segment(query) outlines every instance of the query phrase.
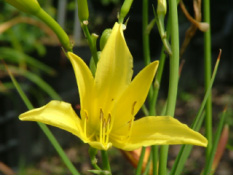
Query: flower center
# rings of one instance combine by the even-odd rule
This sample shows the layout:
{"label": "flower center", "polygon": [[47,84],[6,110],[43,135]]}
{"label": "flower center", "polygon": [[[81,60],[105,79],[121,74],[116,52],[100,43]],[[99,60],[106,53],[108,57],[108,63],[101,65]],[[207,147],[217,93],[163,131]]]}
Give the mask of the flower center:
{"label": "flower center", "polygon": [[100,143],[104,144],[102,145],[107,145],[109,141],[109,135],[112,128],[112,118],[110,113],[105,117],[102,109],[100,109],[100,115],[99,120],[100,120],[99,139]]}

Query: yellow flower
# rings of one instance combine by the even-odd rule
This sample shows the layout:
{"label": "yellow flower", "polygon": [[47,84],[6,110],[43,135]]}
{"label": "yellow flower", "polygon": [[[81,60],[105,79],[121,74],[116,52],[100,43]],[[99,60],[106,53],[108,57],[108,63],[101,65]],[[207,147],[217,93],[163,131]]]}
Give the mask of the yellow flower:
{"label": "yellow flower", "polygon": [[26,13],[33,14],[31,15],[36,15],[39,11],[41,8],[37,0],[5,0],[5,1],[21,11],[25,12]]}
{"label": "yellow flower", "polygon": [[122,24],[115,23],[112,32],[101,54],[97,67],[95,78],[88,67],[81,58],[70,52],[68,54],[74,70],[79,90],[81,109],[80,114],[82,118],[79,118],[69,103],[58,101],[52,101],[43,107],[32,110],[20,115],[20,120],[36,121],[58,127],[72,133],[93,147],[99,149],[106,150],[112,146],[125,150],[133,150],[143,146],[167,144],[191,144],[203,146],[207,146],[207,141],[205,137],[189,128],[172,117],[166,116],[147,116],[135,121],[135,115],[139,110],[145,101],[146,97],[158,66],[158,61],[153,62],[140,71],[135,78],[131,81],[133,70],[132,72],[133,60],[125,41],[123,33]]}

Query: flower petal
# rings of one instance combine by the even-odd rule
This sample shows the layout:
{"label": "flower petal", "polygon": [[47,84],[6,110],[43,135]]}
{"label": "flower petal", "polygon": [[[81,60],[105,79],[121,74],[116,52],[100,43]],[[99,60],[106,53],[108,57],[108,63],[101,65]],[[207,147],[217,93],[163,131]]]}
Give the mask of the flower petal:
{"label": "flower petal", "polygon": [[123,92],[130,82],[132,77],[132,69],[133,63],[132,56],[129,50],[125,41],[123,33],[122,24],[115,23],[111,34],[108,39],[106,44],[100,56],[100,59],[98,63],[95,78],[95,85],[96,95],[98,100],[97,104],[103,108],[103,111],[109,110],[109,107],[116,98]]}
{"label": "flower petal", "polygon": [[90,111],[91,106],[92,107],[91,102],[92,104],[92,92],[94,81],[94,79],[90,70],[84,61],[79,57],[71,52],[68,52],[68,56],[71,62],[75,73],[76,79],[78,86],[80,99],[81,107],[81,117],[85,117],[84,110]]}
{"label": "flower petal", "polygon": [[155,74],[158,67],[159,62],[158,61],[154,61],[143,69],[137,75],[128,87],[124,92],[121,97],[116,103],[116,105],[113,112],[114,120],[113,118],[114,122],[113,130],[118,129],[126,124],[130,121],[133,120],[135,115],[141,107],[145,101],[146,98],[153,79]]}
{"label": "flower petal", "polygon": [[177,120],[171,117],[163,116],[156,117],[152,116],[148,116],[150,117],[144,117],[138,120],[133,123],[132,130],[128,140],[124,140],[124,138],[121,142],[117,141],[116,143],[117,139],[114,140],[113,145],[121,149],[126,150],[133,150],[138,148],[142,146],[157,145],[183,144],[191,144],[195,145],[204,146],[206,147],[208,142],[206,138],[199,133],[191,129],[186,125],[181,123]]}
{"label": "flower petal", "polygon": [[69,103],[58,101],[53,100],[46,105],[42,107],[34,109],[24,113],[19,116],[19,119],[23,121],[33,121],[42,122],[42,123],[57,127],[67,131],[79,137],[83,140],[85,141],[86,140],[84,136],[83,132],[81,128],[81,122],[79,118],[76,114],[72,107]]}

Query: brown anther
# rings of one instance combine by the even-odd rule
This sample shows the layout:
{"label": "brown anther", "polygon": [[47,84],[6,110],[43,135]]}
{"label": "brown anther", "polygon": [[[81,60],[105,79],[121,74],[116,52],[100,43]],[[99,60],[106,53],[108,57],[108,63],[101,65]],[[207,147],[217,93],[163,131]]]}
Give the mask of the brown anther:
{"label": "brown anther", "polygon": [[133,121],[133,120],[132,118],[129,122],[128,120],[129,128],[130,129],[131,128]]}
{"label": "brown anther", "polygon": [[84,110],[85,115],[85,119],[88,120],[88,115],[86,110]]}
{"label": "brown anther", "polygon": [[103,119],[103,128],[106,128],[107,123],[105,119]]}
{"label": "brown anther", "polygon": [[109,112],[107,122],[109,125],[111,122],[111,114]]}
{"label": "brown anther", "polygon": [[134,115],[134,112],[135,106],[137,102],[138,101],[134,101],[133,105],[132,106],[131,114]]}
{"label": "brown anther", "polygon": [[100,108],[100,120],[102,120],[104,116],[104,114],[102,108]]}

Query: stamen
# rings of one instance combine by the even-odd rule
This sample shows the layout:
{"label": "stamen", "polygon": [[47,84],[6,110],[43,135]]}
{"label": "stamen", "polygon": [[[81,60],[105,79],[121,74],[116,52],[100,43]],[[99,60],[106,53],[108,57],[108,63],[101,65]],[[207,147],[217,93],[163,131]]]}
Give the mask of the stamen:
{"label": "stamen", "polygon": [[100,109],[100,141],[102,144],[103,132],[103,114],[104,116],[102,109]]}
{"label": "stamen", "polygon": [[108,128],[106,129],[108,129],[107,133],[109,134],[112,127],[111,116],[110,112],[108,115],[107,124]]}
{"label": "stamen", "polygon": [[105,119],[103,119],[103,142],[105,145],[106,142],[107,133],[106,135],[107,128],[107,123]]}
{"label": "stamen", "polygon": [[87,129],[86,128],[88,119],[88,115],[86,110],[84,110],[85,115],[84,120],[84,132],[87,137]]}
{"label": "stamen", "polygon": [[103,143],[101,144],[106,145],[109,141],[109,134],[111,130],[112,125],[112,121],[111,114],[109,113],[107,118],[104,117],[104,113],[102,109],[101,107],[100,112],[100,128],[99,133],[100,131],[99,138],[100,143]]}
{"label": "stamen", "polygon": [[137,102],[138,101],[134,101],[133,105],[132,106],[131,114],[134,115],[134,112],[135,106]]}
{"label": "stamen", "polygon": [[129,127],[128,138],[129,138],[132,132],[132,128],[134,120],[134,118],[133,118],[127,123],[129,123]]}

